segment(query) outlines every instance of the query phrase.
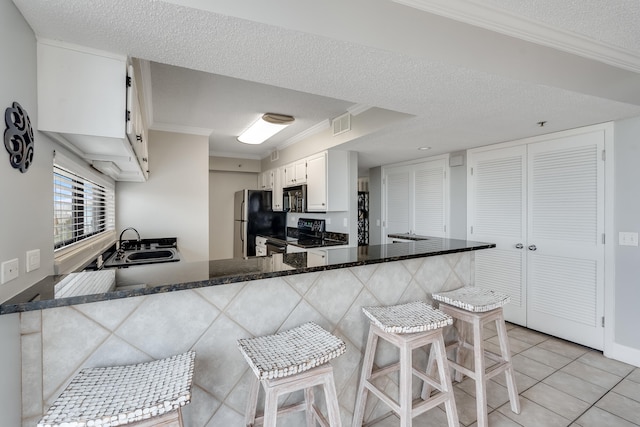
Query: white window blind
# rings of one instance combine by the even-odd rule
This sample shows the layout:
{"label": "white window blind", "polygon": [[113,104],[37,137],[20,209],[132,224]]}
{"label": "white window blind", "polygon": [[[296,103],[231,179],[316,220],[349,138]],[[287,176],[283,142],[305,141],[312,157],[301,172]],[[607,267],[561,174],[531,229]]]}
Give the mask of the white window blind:
{"label": "white window blind", "polygon": [[59,165],[54,164],[53,175],[54,221],[54,247],[57,249],[65,247],[103,232],[115,229],[115,200],[114,187],[106,183],[98,183]]}

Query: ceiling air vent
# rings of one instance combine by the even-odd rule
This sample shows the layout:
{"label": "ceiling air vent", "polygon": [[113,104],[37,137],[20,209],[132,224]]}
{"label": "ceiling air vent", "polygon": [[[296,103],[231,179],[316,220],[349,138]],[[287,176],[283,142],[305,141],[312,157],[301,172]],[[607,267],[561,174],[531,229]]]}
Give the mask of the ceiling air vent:
{"label": "ceiling air vent", "polygon": [[350,121],[351,113],[346,113],[332,120],[333,133],[333,137],[340,134],[351,130]]}

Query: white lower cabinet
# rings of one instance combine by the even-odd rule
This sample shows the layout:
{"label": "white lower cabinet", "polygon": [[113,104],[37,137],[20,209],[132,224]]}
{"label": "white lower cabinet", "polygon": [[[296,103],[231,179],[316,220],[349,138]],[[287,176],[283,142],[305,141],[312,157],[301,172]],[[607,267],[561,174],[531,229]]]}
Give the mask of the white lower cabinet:
{"label": "white lower cabinet", "polygon": [[312,249],[307,251],[307,267],[323,266],[327,264],[327,250]]}
{"label": "white lower cabinet", "polygon": [[604,171],[603,149],[612,129],[609,124],[544,136],[524,144],[511,144],[468,150],[468,240],[494,242],[497,248],[475,252],[475,281],[477,285],[509,294],[512,300],[505,308],[505,317],[512,322],[597,349],[602,349],[604,344]]}

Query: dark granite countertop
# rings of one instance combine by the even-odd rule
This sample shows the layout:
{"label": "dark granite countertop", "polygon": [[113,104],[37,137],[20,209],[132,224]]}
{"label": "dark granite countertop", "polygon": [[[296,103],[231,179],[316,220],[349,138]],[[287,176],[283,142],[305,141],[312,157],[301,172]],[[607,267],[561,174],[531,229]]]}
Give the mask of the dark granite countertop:
{"label": "dark granite countertop", "polygon": [[433,239],[433,237],[426,236],[407,233],[404,233],[400,234],[388,234],[387,237],[390,238],[394,238],[407,240],[420,241],[426,240]]}
{"label": "dark granite countertop", "polygon": [[73,273],[69,275],[47,277],[16,296],[0,304],[0,315],[56,307],[160,293],[240,282],[348,267],[493,248],[496,244],[453,239],[430,238],[426,240],[358,247],[328,249],[324,266],[308,266],[307,253],[275,254],[269,257],[256,257],[196,262],[187,262],[183,260],[178,262],[135,266],[124,268]]}

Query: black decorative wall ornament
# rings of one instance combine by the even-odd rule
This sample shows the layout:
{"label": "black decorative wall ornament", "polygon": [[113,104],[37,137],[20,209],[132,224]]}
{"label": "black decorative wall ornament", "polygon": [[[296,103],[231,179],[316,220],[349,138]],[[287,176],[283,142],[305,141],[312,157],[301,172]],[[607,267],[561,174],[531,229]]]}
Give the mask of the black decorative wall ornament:
{"label": "black decorative wall ornament", "polygon": [[18,102],[13,102],[12,107],[5,109],[5,118],[6,128],[4,134],[4,145],[10,156],[10,162],[13,168],[19,169],[24,174],[30,166],[33,160],[34,150],[34,138],[33,131],[29,117],[27,113]]}

